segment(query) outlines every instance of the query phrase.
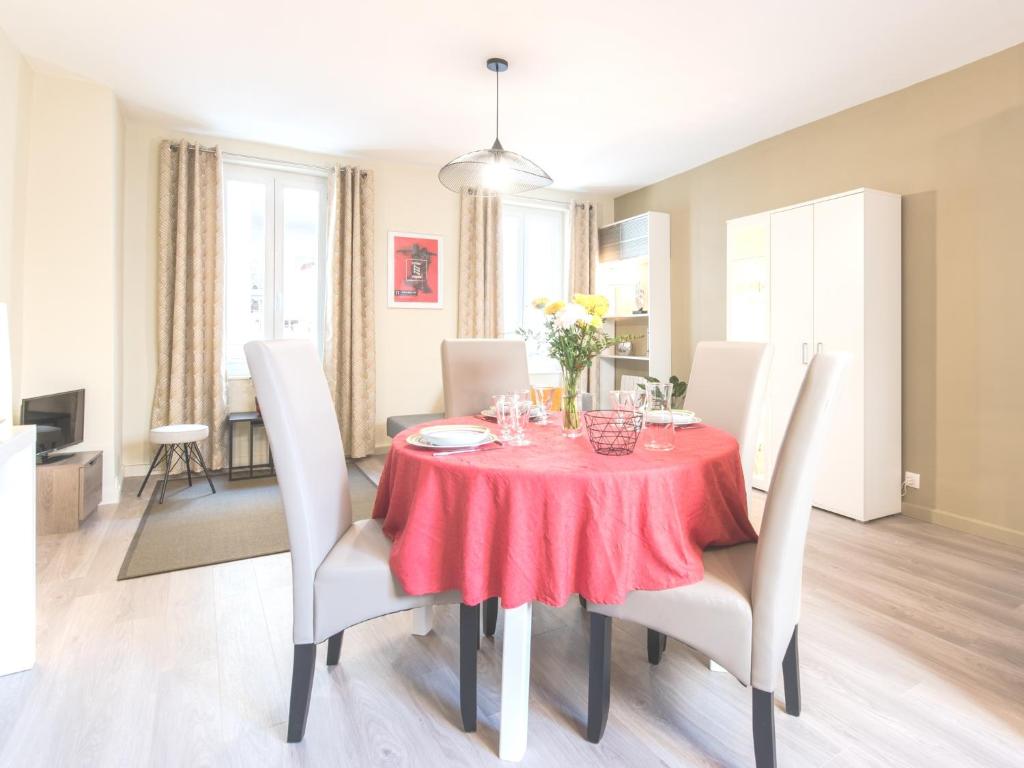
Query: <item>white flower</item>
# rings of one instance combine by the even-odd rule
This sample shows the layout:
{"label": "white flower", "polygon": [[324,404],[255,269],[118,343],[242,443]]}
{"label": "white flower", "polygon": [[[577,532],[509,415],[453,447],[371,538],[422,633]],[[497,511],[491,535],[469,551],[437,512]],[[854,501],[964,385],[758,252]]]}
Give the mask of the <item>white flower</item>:
{"label": "white flower", "polygon": [[575,303],[569,303],[561,310],[556,315],[554,321],[555,328],[559,330],[567,330],[573,327],[580,321],[589,322],[589,314],[583,306]]}

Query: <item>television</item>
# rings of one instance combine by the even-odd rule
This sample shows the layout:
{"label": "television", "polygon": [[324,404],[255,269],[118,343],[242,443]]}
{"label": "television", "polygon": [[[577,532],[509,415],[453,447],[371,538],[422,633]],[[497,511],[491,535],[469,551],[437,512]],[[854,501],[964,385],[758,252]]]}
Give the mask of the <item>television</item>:
{"label": "television", "polygon": [[36,425],[37,431],[36,454],[45,462],[51,452],[82,442],[84,427],[84,388],[71,391],[28,398],[22,400],[21,415],[21,423],[25,425],[31,424]]}

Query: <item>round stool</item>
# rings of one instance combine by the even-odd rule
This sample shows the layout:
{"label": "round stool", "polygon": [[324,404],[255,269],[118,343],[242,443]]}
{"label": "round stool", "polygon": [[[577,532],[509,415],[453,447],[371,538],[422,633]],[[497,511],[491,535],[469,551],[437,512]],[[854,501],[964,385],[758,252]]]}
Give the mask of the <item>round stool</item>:
{"label": "round stool", "polygon": [[191,460],[196,460],[204,473],[212,493],[216,492],[198,445],[199,441],[206,439],[210,435],[208,426],[200,424],[175,424],[150,429],[150,442],[158,445],[157,451],[137,495],[140,497],[157,463],[163,458],[164,462],[164,474],[160,492],[159,503],[163,503],[168,480],[173,464],[180,459],[184,464],[188,480],[188,486],[192,487]]}

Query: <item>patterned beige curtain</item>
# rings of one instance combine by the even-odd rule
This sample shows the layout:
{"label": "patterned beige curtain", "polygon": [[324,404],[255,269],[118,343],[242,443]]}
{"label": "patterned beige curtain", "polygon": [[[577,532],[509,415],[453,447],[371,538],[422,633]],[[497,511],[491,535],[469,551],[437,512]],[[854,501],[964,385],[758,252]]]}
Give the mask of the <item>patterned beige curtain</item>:
{"label": "patterned beige curtain", "polygon": [[596,271],[598,260],[598,214],[596,204],[588,202],[572,202],[571,213],[570,295],[577,293],[591,294],[596,288]]}
{"label": "patterned beige curtain", "polygon": [[[596,204],[589,202],[575,202],[570,203],[571,223],[570,282],[569,296],[579,293],[589,294],[596,290],[596,274],[599,247],[598,240],[598,213]],[[597,387],[598,369],[595,363],[588,372],[583,383],[584,391],[594,393]]]}
{"label": "patterned beige curtain", "polygon": [[211,470],[226,466],[226,390],[222,359],[223,313],[223,239],[221,222],[222,168],[220,148],[204,148],[191,143],[162,141],[159,152],[158,245],[158,368],[151,418],[152,427],[180,423],[207,424],[211,435],[201,449]]}
{"label": "patterned beige curtain", "polygon": [[486,197],[463,193],[461,200],[459,284],[458,315],[458,336],[465,338],[498,338],[501,334],[502,312],[501,289],[501,201],[499,197]]}
{"label": "patterned beige curtain", "polygon": [[337,167],[332,174],[330,200],[330,252],[327,274],[328,290],[324,364],[347,454],[353,458],[362,458],[374,451],[375,399],[375,359],[373,275],[374,269],[374,181],[372,172],[352,167]]}

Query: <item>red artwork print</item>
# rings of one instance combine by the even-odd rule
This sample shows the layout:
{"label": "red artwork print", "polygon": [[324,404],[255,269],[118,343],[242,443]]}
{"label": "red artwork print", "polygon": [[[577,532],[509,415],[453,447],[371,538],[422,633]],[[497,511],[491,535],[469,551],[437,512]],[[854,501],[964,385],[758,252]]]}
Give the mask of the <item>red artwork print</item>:
{"label": "red artwork print", "polygon": [[439,247],[437,238],[400,236],[393,237],[393,249],[391,256],[393,262],[392,281],[393,302],[405,304],[438,304],[440,300],[439,293]]}

